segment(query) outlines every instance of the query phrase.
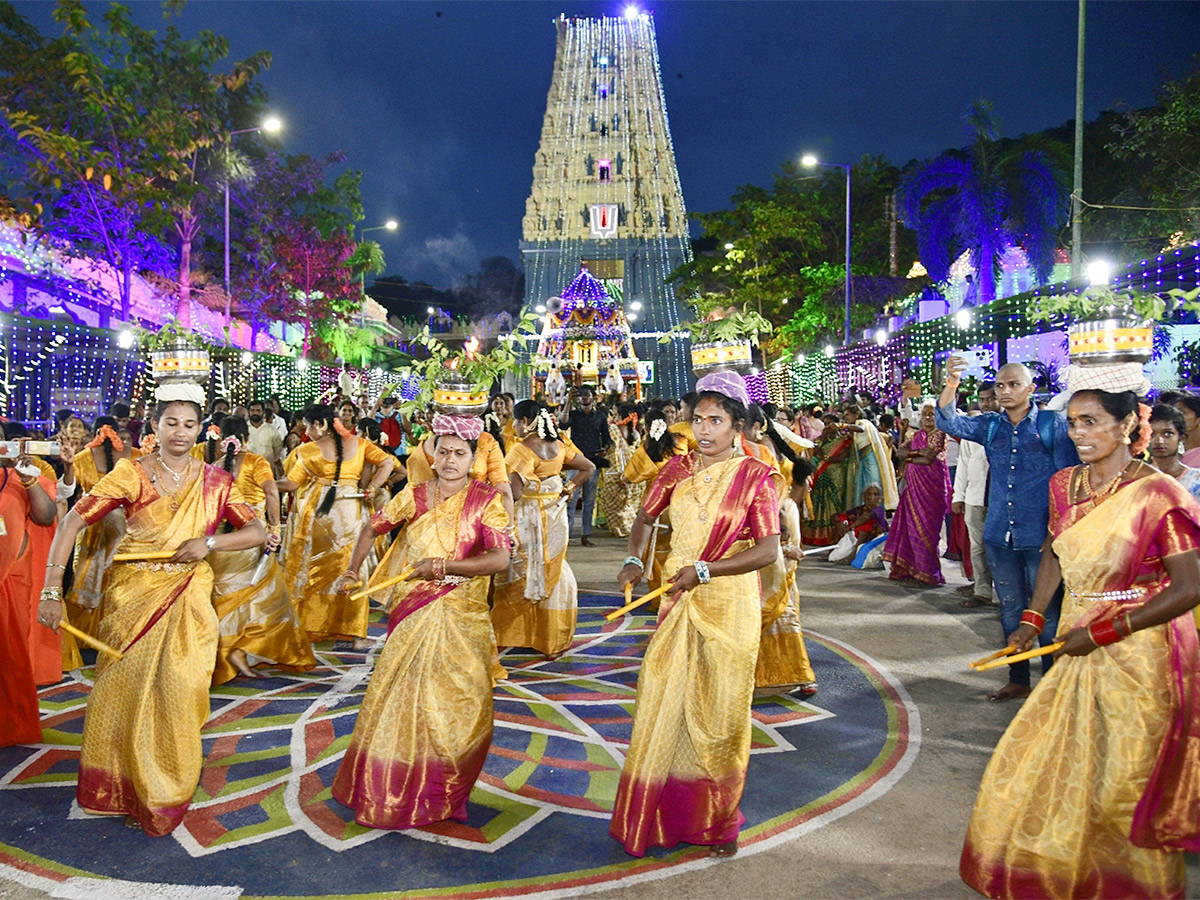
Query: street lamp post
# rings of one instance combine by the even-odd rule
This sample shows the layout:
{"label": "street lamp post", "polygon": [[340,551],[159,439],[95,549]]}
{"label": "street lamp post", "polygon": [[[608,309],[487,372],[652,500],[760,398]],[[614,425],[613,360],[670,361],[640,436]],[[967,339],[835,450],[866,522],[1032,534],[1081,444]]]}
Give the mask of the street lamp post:
{"label": "street lamp post", "polygon": [[848,346],[850,342],[851,320],[851,165],[822,162],[810,154],[803,157],[801,162],[805,167],[823,166],[844,169],[846,181],[845,196],[845,290],[844,313],[844,345]]}
{"label": "street lamp post", "polygon": [[[366,233],[376,230],[380,230],[395,231],[399,224],[397,220],[393,219],[389,219],[382,226],[373,226],[359,229],[359,238],[357,243],[361,243]],[[367,297],[365,291],[365,267],[360,274],[360,291],[362,295],[362,300],[360,304],[360,327],[363,327],[365,323],[365,305]]]}
{"label": "street lamp post", "polygon": [[230,148],[234,135],[262,132],[273,133],[282,129],[282,121],[276,117],[272,116],[265,119],[260,126],[230,131],[225,142],[224,214],[224,280],[226,329],[231,328],[230,236]]}

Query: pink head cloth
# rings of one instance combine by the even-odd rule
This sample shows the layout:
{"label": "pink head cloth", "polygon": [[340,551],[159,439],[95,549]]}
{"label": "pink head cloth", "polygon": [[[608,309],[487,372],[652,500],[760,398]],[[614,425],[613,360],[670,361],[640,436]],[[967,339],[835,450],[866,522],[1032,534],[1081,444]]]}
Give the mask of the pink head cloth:
{"label": "pink head cloth", "polygon": [[742,376],[735,372],[723,371],[705,375],[696,382],[696,393],[711,391],[719,393],[741,403],[744,407],[748,408],[751,402]]}
{"label": "pink head cloth", "polygon": [[434,417],[432,423],[432,430],[435,435],[453,435],[465,441],[478,440],[483,430],[483,421],[476,416],[455,416],[438,413]]}

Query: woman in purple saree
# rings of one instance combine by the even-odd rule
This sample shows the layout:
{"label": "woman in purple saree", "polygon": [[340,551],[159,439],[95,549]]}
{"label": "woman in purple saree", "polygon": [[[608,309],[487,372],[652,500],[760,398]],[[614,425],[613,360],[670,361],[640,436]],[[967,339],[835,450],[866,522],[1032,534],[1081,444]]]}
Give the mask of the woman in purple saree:
{"label": "woman in purple saree", "polygon": [[890,528],[882,559],[891,564],[890,579],[926,585],[944,585],[938,550],[942,523],[949,507],[950,485],[945,456],[946,435],[936,429],[933,404],[927,404],[921,412],[921,428],[916,431],[907,446],[899,451],[908,464],[905,471],[906,486]]}

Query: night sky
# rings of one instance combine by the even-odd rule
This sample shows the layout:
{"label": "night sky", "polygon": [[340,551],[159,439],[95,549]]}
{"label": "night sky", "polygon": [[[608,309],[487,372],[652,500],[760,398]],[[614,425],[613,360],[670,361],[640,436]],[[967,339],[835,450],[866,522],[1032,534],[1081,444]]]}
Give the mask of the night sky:
{"label": "night sky", "polygon": [[[620,15],[624,4],[592,2],[205,2],[190,3],[177,23],[186,35],[206,27],[228,37],[235,58],[265,48],[275,60],[262,80],[287,128],[281,139],[286,150],[317,155],[345,150],[348,167],[362,170],[367,227],[395,217],[403,224],[397,233],[375,232],[388,258],[388,272],[446,287],[490,255],[518,258],[517,242],[552,69],[556,15]],[[724,208],[739,184],[767,184],[782,161],[811,151],[832,162],[853,162],[868,152],[900,164],[964,144],[963,117],[972,100],[991,99],[1006,137],[1039,130],[1073,118],[1077,6],[1075,2],[710,2],[653,3],[668,111],[687,208],[695,212]],[[1180,76],[1200,46],[1200,3],[1098,2],[1088,3],[1086,118],[1115,104],[1149,105],[1162,78]],[[45,30],[54,28],[46,2],[20,2],[20,12]],[[133,3],[139,23],[152,28],[162,21],[158,3]]]}

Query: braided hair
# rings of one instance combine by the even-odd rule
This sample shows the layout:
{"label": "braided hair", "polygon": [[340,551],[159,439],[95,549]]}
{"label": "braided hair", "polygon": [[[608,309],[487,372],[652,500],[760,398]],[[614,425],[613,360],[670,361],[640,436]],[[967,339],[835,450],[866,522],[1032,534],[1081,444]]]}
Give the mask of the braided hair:
{"label": "braided hair", "polygon": [[302,420],[313,425],[324,425],[329,428],[329,432],[332,436],[335,444],[336,459],[333,483],[327,490],[321,502],[316,511],[316,515],[326,515],[331,511],[336,495],[337,484],[339,479],[344,457],[344,451],[342,437],[334,427],[335,413],[333,407],[325,404],[313,404],[305,409],[301,415]]}
{"label": "braided hair", "polygon": [[499,417],[493,412],[489,411],[483,417],[484,429],[495,439],[499,446],[502,454],[506,453],[506,448],[503,436],[503,429],[501,425]]}
{"label": "braided hair", "polygon": [[[101,445],[103,447],[106,465],[106,472],[111,472],[115,465],[113,444],[111,438],[106,438]],[[98,433],[102,427],[108,425],[115,433],[119,427],[117,421],[114,417],[105,415],[97,417],[94,423],[93,428],[94,432]]]}
{"label": "braided hair", "polygon": [[767,417],[764,422],[763,431],[772,441],[779,454],[791,462],[794,468],[800,459],[800,458],[791,445],[783,436],[772,417]]}
{"label": "braided hair", "polygon": [[[249,439],[248,425],[244,419],[236,416],[225,416],[219,425],[222,438],[235,438],[244,445]],[[226,448],[225,457],[221,465],[228,472],[232,475],[237,450],[237,446],[231,441]]]}

